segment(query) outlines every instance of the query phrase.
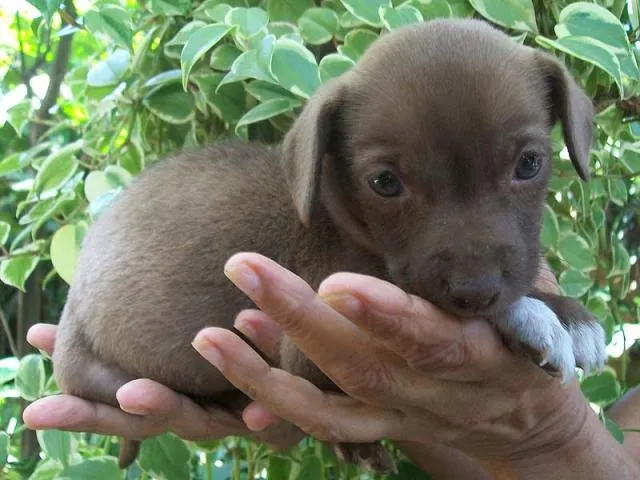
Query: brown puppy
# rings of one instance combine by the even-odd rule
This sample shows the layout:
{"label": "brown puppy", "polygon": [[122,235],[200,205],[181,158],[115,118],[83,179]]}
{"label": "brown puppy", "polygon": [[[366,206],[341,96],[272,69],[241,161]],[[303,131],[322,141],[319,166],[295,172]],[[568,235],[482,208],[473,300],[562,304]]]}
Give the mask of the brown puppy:
{"label": "brown puppy", "polygon": [[[586,370],[604,363],[604,335],[595,318],[573,300],[531,290],[540,260],[539,245],[540,220],[551,167],[550,128],[561,120],[570,158],[582,178],[587,179],[593,115],[591,103],[555,58],[518,44],[481,21],[441,20],[403,28],[380,38],[351,71],[321,87],[301,113],[279,151],[255,145],[224,145],[178,154],[148,169],[116,200],[88,232],[61,320],[53,359],[56,378],[62,391],[117,406],[115,394],[122,383],[145,376],[200,400],[224,403],[234,408],[232,385],[189,344],[200,328],[213,325],[230,328],[237,312],[253,305],[223,276],[223,264],[236,251],[257,251],[293,270],[315,287],[332,272],[351,271],[385,278],[459,316],[484,316],[491,320],[512,346],[522,347],[568,379],[577,364]],[[285,338],[278,365],[327,389],[336,387]],[[342,449],[351,461],[365,461],[370,447]],[[121,453],[122,466],[135,459],[137,445],[128,443]],[[388,468],[383,458],[372,459],[377,469]]]}

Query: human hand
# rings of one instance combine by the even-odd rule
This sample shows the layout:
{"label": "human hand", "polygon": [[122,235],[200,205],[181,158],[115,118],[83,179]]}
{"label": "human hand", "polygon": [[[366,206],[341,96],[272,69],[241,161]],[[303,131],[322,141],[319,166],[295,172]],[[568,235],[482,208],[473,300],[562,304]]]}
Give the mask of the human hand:
{"label": "human hand", "polygon": [[197,335],[194,345],[201,354],[219,368],[230,381],[269,411],[295,424],[312,436],[330,442],[369,442],[387,438],[402,442],[423,443],[441,442],[457,448],[478,460],[488,469],[525,457],[538,456],[570,445],[587,421],[589,409],[574,381],[564,386],[527,360],[509,351],[488,322],[480,319],[461,320],[441,312],[428,302],[407,294],[391,284],[366,276],[342,273],[331,276],[321,285],[317,294],[302,280],[270,260],[257,254],[237,254],[228,262],[226,271],[229,278],[275,321],[308,357],[347,394],[324,393],[307,381],[270,366],[234,333],[218,328],[206,328]]}
{"label": "human hand", "polygon": [[[171,431],[183,439],[196,441],[223,438],[230,435],[250,437],[268,444],[275,449],[284,449],[299,441],[304,435],[296,428],[279,420],[259,405],[251,404],[242,413],[255,426],[270,426],[259,432],[250,431],[242,421],[221,408],[204,407],[158,383],[148,379],[137,379],[122,386],[116,395],[122,409],[68,395],[55,395],[42,398],[29,405],[23,413],[24,422],[31,429],[55,429],[113,435],[134,439],[141,439]],[[251,331],[256,343],[268,356],[275,351],[280,333],[279,329],[262,312],[244,311],[236,320],[236,325],[247,331]],[[36,324],[29,329],[27,339],[33,346],[51,355],[54,347],[57,326],[48,324]]]}

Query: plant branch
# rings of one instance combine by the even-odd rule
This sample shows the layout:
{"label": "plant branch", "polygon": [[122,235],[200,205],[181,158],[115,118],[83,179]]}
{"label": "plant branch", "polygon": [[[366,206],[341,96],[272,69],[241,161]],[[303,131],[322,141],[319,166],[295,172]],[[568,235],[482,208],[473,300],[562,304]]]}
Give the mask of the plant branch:
{"label": "plant branch", "polygon": [[19,357],[18,350],[16,345],[7,319],[1,307],[0,309],[0,321],[6,333],[6,337],[11,351],[13,356],[17,358]]}
{"label": "plant branch", "polygon": [[[35,145],[39,139],[46,130],[43,126],[41,122],[47,120],[50,115],[49,110],[54,106],[59,95],[61,86],[67,71],[72,45],[73,33],[62,37],[59,42],[54,60],[49,73],[49,84],[45,95],[35,117],[36,122],[32,122],[30,129],[30,141],[31,145]],[[75,8],[71,0],[67,0],[64,5],[75,17]],[[63,20],[62,28],[68,24]]]}

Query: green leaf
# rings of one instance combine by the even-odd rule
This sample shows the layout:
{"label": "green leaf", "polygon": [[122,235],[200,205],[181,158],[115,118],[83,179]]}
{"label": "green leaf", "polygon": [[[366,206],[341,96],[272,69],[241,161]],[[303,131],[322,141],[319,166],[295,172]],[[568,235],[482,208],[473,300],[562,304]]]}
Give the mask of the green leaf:
{"label": "green leaf", "polygon": [[412,0],[409,4],[418,10],[424,20],[430,20],[438,18],[451,18],[455,16],[450,5],[446,0]]}
{"label": "green leaf", "polygon": [[165,43],[164,50],[165,55],[171,58],[179,59],[184,46],[193,33],[197,30],[205,26],[205,22],[199,20],[195,20],[184,25],[172,39]]}
{"label": "green leaf", "polygon": [[16,357],[6,357],[0,359],[0,386],[10,381],[14,380],[18,370],[20,362]]}
{"label": "green leaf", "polygon": [[372,43],[376,41],[378,37],[376,34],[368,30],[361,29],[357,29],[349,32],[345,37],[343,45],[338,47],[338,52],[356,62],[357,62],[362,55]]}
{"label": "green leaf", "polygon": [[9,437],[7,433],[3,431],[0,431],[0,469],[3,469],[7,462],[9,451]]}
{"label": "green leaf", "polygon": [[333,53],[335,54],[329,54],[323,57],[319,65],[320,74],[322,83],[327,82],[330,78],[335,78],[345,73],[355,65],[355,62],[348,57],[341,54]]}
{"label": "green leaf", "polygon": [[607,186],[609,193],[609,199],[614,203],[620,206],[624,206],[626,204],[628,196],[627,186],[624,180],[617,178],[613,179],[607,179]]}
{"label": "green leaf", "polygon": [[214,111],[216,115],[226,122],[233,123],[237,122],[246,111],[246,97],[244,88],[241,83],[228,84],[218,88],[223,77],[222,73],[208,73],[195,76],[193,80],[204,95],[206,100]]}
{"label": "green leaf", "polygon": [[587,293],[593,284],[593,279],[578,271],[569,269],[561,273],[558,280],[559,284],[566,296],[577,298],[582,296]]}
{"label": "green leaf", "polygon": [[279,86],[271,83],[258,80],[256,80],[246,85],[246,91],[251,95],[262,103],[275,99],[286,98],[293,100],[297,100],[298,98],[287,90],[286,90]]}
{"label": "green leaf", "polygon": [[370,25],[378,27],[382,26],[379,13],[381,7],[392,7],[391,0],[340,0],[349,13],[358,19]]}
{"label": "green leaf", "polygon": [[314,55],[307,49],[303,46],[293,41],[284,39],[278,39],[275,44],[271,61],[270,69],[271,73],[279,82],[281,86],[295,94],[308,99],[311,97],[320,84],[320,79],[319,70]]}
{"label": "green leaf", "polygon": [[148,88],[155,88],[159,86],[180,82],[182,75],[181,69],[173,69],[158,74],[152,77],[146,81],[143,85],[143,87]]}
{"label": "green leaf", "polygon": [[119,194],[122,190],[122,188],[118,188],[107,191],[95,199],[89,206],[89,212],[91,219],[95,222],[108,206]]}
{"label": "green leaf", "polygon": [[536,42],[546,48],[553,48],[568,54],[592,64],[603,70],[612,76],[618,86],[619,94],[622,95],[623,89],[623,84],[621,68],[618,58],[596,39],[584,36],[570,36],[559,38],[555,41],[541,36],[536,36]]}
{"label": "green leaf", "polygon": [[169,84],[157,88],[148,93],[143,99],[143,103],[152,113],[168,123],[175,124],[180,124],[189,122],[193,117],[195,113],[195,103],[192,95],[184,91],[180,85],[174,84]]}
{"label": "green leaf", "polygon": [[538,32],[532,0],[469,0],[474,9],[484,17],[493,22],[499,25],[516,30],[534,33]]}
{"label": "green leaf", "polygon": [[154,437],[147,439],[142,443],[138,460],[140,467],[149,474],[163,478],[174,480],[187,480],[190,478],[189,465],[190,452],[185,443],[173,434],[162,434],[164,435]]}
{"label": "green leaf", "polygon": [[191,0],[151,0],[150,5],[150,9],[154,14],[166,16],[179,16],[188,14],[191,9]]}
{"label": "green leaf", "polygon": [[21,153],[17,152],[0,161],[0,177],[16,171],[22,168],[20,164],[20,159]]}
{"label": "green leaf", "polygon": [[18,255],[14,257],[3,260],[0,263],[0,280],[6,284],[14,287],[24,292],[24,284],[35,268],[40,260],[40,256],[27,254],[28,255]]}
{"label": "green leaf", "polygon": [[107,5],[103,5],[96,10],[90,10],[85,13],[84,18],[84,23],[88,31],[95,35],[104,35],[112,41],[116,45],[131,51],[131,46],[133,35],[130,16],[125,9],[112,4]]}
{"label": "green leaf", "polygon": [[58,189],[71,179],[78,167],[78,161],[73,153],[82,147],[82,140],[68,145],[57,151],[50,154],[41,167],[36,175],[34,182],[33,191],[37,196],[43,192]]}
{"label": "green leaf", "polygon": [[296,478],[298,480],[324,480],[324,470],[323,465],[319,457],[311,453],[304,456],[302,463],[301,468]]}
{"label": "green leaf", "polygon": [[598,404],[606,404],[611,402],[617,400],[621,392],[621,388],[614,371],[607,367],[603,372],[585,378],[581,383],[581,390],[590,402]]}
{"label": "green leaf", "polygon": [[315,6],[314,0],[267,0],[266,7],[269,18],[273,21],[278,21],[296,23],[299,17],[307,10]]}
{"label": "green leaf", "polygon": [[196,62],[208,51],[227,35],[227,33],[233,28],[227,25],[217,24],[213,24],[201,28],[195,31],[189,38],[182,51],[181,57],[182,79],[183,89],[187,89],[188,78],[191,71]]}
{"label": "green leaf", "polygon": [[331,41],[338,30],[339,26],[339,19],[337,14],[332,10],[328,8],[312,8],[308,10],[299,18],[298,23],[302,37],[308,43],[314,45],[320,45]]}
{"label": "green leaf", "polygon": [[636,174],[640,173],[640,141],[632,144],[625,144],[621,153],[620,157],[620,161],[628,171],[632,174]]}
{"label": "green leaf", "polygon": [[401,461],[398,466],[398,474],[394,478],[394,480],[429,480],[432,478],[426,473],[417,467],[413,464],[407,461]]}
{"label": "green leaf", "polygon": [[223,85],[248,79],[257,79],[270,82],[275,82],[270,72],[262,69],[260,62],[258,62],[258,52],[255,50],[251,50],[241,54],[234,62],[229,71],[220,82],[218,88],[219,88]]}
{"label": "green leaf", "polygon": [[406,4],[398,7],[381,7],[380,12],[380,17],[383,24],[390,31],[409,24],[414,23],[422,22],[423,18],[421,12],[414,7]]}
{"label": "green leaf", "polygon": [[213,69],[225,71],[229,70],[235,61],[242,52],[232,44],[228,43],[225,43],[215,48],[211,53],[210,60],[210,65]]}
{"label": "green leaf", "polygon": [[111,54],[107,59],[92,66],[87,75],[87,84],[93,87],[102,87],[115,85],[122,80],[130,64],[131,54],[126,50],[120,49]]}
{"label": "green leaf", "polygon": [[52,459],[47,458],[40,462],[35,469],[31,475],[28,480],[57,480],[57,474],[62,471],[63,467],[60,463]]}
{"label": "green leaf", "polygon": [[11,225],[9,223],[2,221],[0,221],[0,245],[4,245],[7,241],[9,237],[11,229]]}
{"label": "green leaf", "polygon": [[70,432],[68,432],[57,430],[40,430],[36,432],[39,444],[45,453],[50,457],[60,462],[64,467],[68,467],[73,450],[75,450],[75,440]]}
{"label": "green leaf", "polygon": [[258,105],[247,112],[238,122],[236,126],[236,130],[243,126],[259,122],[293,110],[302,103],[301,102],[287,98],[281,98],[279,99],[273,99]]}
{"label": "green leaf", "polygon": [[267,480],[275,480],[288,479],[290,474],[291,468],[291,461],[287,458],[278,455],[272,454],[268,458],[267,476]]}
{"label": "green leaf", "polygon": [[558,241],[559,233],[559,226],[557,217],[553,209],[549,205],[545,204],[543,216],[543,220],[541,238],[543,245],[548,248],[555,248]]}
{"label": "green leaf", "polygon": [[132,138],[118,157],[118,165],[132,175],[136,175],[143,171],[145,164],[145,157],[144,150],[138,138]]}
{"label": "green leaf", "polygon": [[609,418],[607,416],[605,419],[605,426],[609,432],[619,444],[624,444],[624,433],[620,429],[616,423]]}
{"label": "green leaf", "polygon": [[60,2],[56,0],[26,0],[37,9],[47,21],[50,21],[53,15],[58,9],[60,5]]}
{"label": "green leaf", "polygon": [[11,125],[19,136],[22,135],[23,130],[28,123],[32,108],[31,100],[27,99],[22,101],[10,108],[7,112],[9,116],[8,120],[10,125]]}
{"label": "green leaf", "polygon": [[269,18],[267,12],[261,8],[255,7],[248,8],[241,7],[230,10],[225,17],[225,24],[237,27],[237,33],[242,37],[246,39],[253,37],[266,28]]}
{"label": "green leaf", "polygon": [[596,260],[593,253],[584,238],[572,232],[559,239],[558,246],[558,253],[562,261],[572,269],[583,272],[588,272],[596,269]]}
{"label": "green leaf", "polygon": [[73,276],[75,270],[83,239],[86,233],[86,226],[83,224],[67,224],[56,231],[52,238],[50,248],[50,254],[52,263],[56,271],[65,282],[71,284]]}
{"label": "green leaf", "polygon": [[585,2],[577,2],[567,5],[560,13],[556,30],[557,36],[592,36],[609,45],[615,48],[625,50],[629,44],[623,27],[618,18],[605,8],[596,4]]}
{"label": "green leaf", "polygon": [[56,478],[58,480],[85,480],[89,479],[110,480],[121,480],[122,477],[115,457],[101,456],[103,457],[92,457],[70,466],[63,470]]}
{"label": "green leaf", "polygon": [[626,274],[631,268],[630,256],[624,245],[612,235],[611,241],[612,247],[612,266],[610,271],[607,276],[607,278],[611,278],[617,276]]}
{"label": "green leaf", "polygon": [[37,354],[29,354],[22,357],[15,379],[15,385],[22,398],[28,401],[34,401],[42,396],[45,386],[45,372],[43,359],[41,355]]}

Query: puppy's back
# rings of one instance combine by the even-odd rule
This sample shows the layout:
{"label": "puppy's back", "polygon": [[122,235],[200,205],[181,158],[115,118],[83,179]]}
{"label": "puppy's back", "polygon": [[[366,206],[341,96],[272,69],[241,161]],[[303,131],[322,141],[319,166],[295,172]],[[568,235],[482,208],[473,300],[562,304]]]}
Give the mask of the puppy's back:
{"label": "puppy's back", "polygon": [[[208,325],[230,328],[236,314],[251,303],[233,287],[223,274],[223,265],[230,255],[239,250],[255,250],[277,259],[286,251],[287,238],[296,218],[277,160],[277,152],[250,145],[224,145],[173,156],[150,167],[127,189],[118,196],[91,228],[85,238],[60,324],[54,357],[55,370],[60,386],[66,392],[113,403],[115,391],[122,383],[136,377],[153,378],[181,392],[205,397],[230,388],[228,382],[193,350],[190,343],[198,330]],[[92,381],[88,372],[98,376]]]}

